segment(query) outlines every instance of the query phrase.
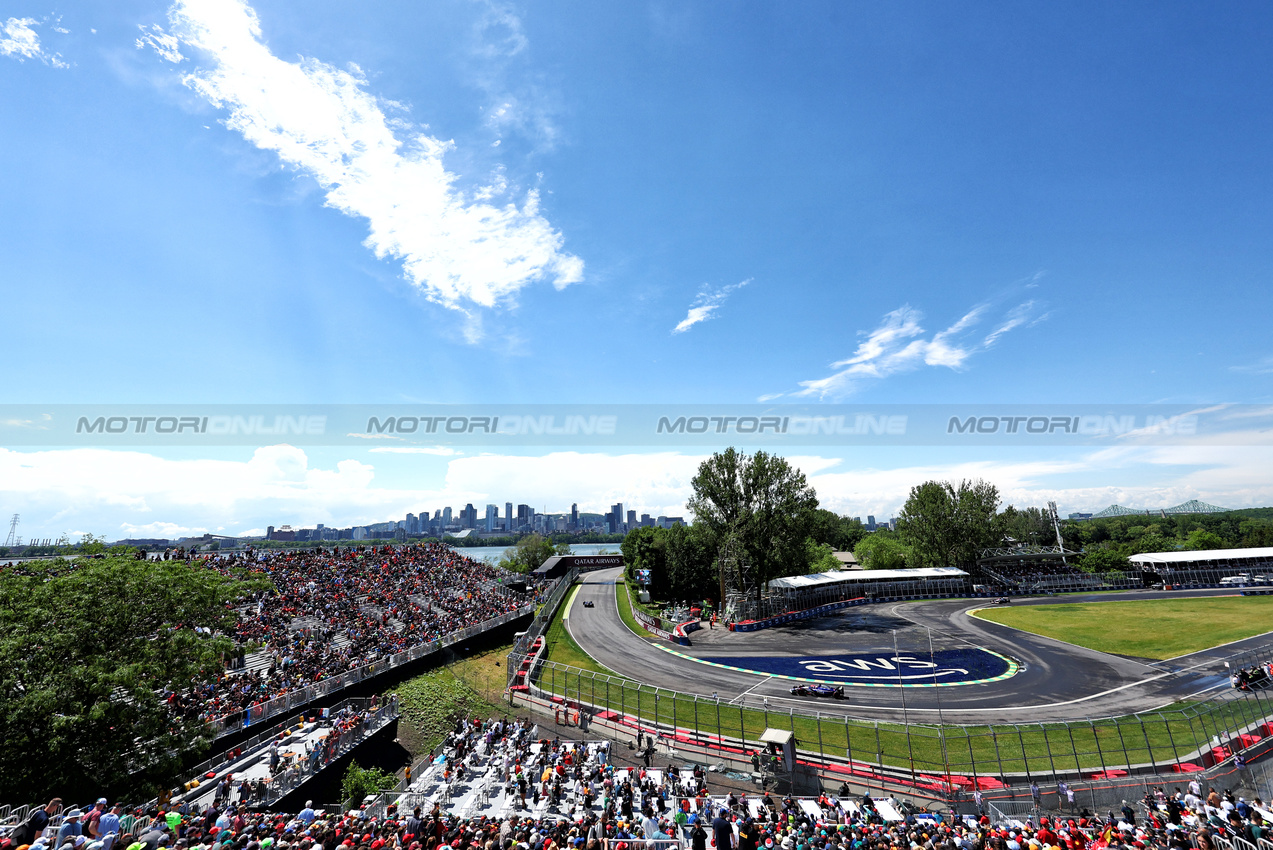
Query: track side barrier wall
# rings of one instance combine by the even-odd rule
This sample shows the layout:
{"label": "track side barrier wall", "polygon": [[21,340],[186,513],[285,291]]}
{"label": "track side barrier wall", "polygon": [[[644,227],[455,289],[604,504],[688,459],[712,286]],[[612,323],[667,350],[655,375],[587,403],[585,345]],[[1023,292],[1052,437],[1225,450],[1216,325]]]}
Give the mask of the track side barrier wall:
{"label": "track side barrier wall", "polygon": [[660,618],[654,617],[632,605],[632,612],[637,622],[647,631],[663,639],[676,644],[686,646],[690,646],[690,641],[683,631],[678,633],[679,625],[668,623]]}

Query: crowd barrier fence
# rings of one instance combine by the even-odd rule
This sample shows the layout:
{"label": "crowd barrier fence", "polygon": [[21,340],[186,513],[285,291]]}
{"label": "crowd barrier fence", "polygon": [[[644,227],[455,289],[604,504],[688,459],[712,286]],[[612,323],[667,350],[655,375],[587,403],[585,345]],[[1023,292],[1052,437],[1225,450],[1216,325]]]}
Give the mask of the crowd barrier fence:
{"label": "crowd barrier fence", "polygon": [[536,605],[529,604],[515,610],[435,640],[389,656],[250,707],[226,717],[210,722],[215,739],[264,721],[275,716],[307,706],[317,700],[368,680],[533,613]]}
{"label": "crowd barrier fence", "polygon": [[[746,765],[765,728],[789,729],[796,737],[801,757],[828,778],[842,776],[851,782],[899,782],[911,788],[925,788],[943,798],[955,797],[959,788],[993,789],[1055,781],[1108,783],[1126,777],[1142,785],[1148,777],[1186,778],[1188,774],[1232,767],[1236,753],[1250,761],[1273,750],[1273,691],[1232,691],[1199,703],[1120,717],[1063,722],[962,726],[883,722],[815,711],[775,710],[765,705],[749,705],[669,690],[539,659],[526,677],[530,688],[511,697],[549,711],[564,704],[582,710],[585,724],[607,726],[634,737],[638,728],[660,729],[673,747],[697,747],[706,758]],[[510,669],[518,668],[522,656],[510,656]],[[1260,655],[1249,651],[1242,656],[1249,661]]]}

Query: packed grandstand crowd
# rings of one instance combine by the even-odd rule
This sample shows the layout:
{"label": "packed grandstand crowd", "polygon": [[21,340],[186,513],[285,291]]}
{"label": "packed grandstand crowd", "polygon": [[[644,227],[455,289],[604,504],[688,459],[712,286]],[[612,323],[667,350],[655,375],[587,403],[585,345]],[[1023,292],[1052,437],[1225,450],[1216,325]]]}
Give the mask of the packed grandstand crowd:
{"label": "packed grandstand crowd", "polygon": [[[458,817],[433,803],[403,811],[391,805],[375,816],[364,810],[316,810],[312,801],[296,813],[261,812],[230,796],[197,809],[180,803],[164,807],[134,808],[99,799],[91,809],[63,811],[60,798],[37,810],[0,839],[0,850],[159,850],[164,847],[215,850],[588,850],[830,850],[1102,850],[1106,848],[1153,848],[1218,850],[1217,838],[1242,838],[1254,844],[1269,834],[1262,803],[1199,788],[1147,794],[1138,810],[1129,805],[1101,816],[1086,812],[995,824],[983,813],[959,817],[909,814],[890,822],[881,811],[910,811],[892,799],[827,794],[802,800],[765,794],[752,799],[734,793],[709,799],[680,796],[669,780],[655,784],[643,769],[617,783],[615,767],[596,751],[570,764],[575,748],[557,743],[545,753],[545,773],[530,775],[531,786],[564,788],[563,797],[579,794],[578,786],[594,787],[602,806],[598,813],[559,803],[547,811],[518,810],[498,817]],[[558,783],[547,775],[574,777]]]}
{"label": "packed grandstand crowd", "polygon": [[206,567],[223,571],[243,568],[269,576],[276,588],[240,606],[234,639],[241,645],[259,646],[268,662],[226,672],[214,682],[193,683],[189,691],[166,695],[172,710],[187,719],[209,721],[232,717],[250,707],[511,612],[529,603],[534,597],[505,588],[499,580],[509,575],[497,567],[473,560],[438,542],[419,545],[234,553],[206,560]]}

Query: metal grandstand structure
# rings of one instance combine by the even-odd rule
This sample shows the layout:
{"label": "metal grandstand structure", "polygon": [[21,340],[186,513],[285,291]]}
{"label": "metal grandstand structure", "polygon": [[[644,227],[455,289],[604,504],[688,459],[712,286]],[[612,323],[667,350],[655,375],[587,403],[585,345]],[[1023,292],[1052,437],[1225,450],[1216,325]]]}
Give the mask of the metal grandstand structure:
{"label": "metal grandstand structure", "polygon": [[999,585],[1001,589],[1015,593],[1051,593],[1140,587],[1143,583],[1137,575],[1119,571],[1103,573],[1088,573],[1077,569],[1069,562],[1080,554],[1062,546],[1019,545],[1008,547],[993,547],[982,550],[976,564],[977,571],[985,579]]}

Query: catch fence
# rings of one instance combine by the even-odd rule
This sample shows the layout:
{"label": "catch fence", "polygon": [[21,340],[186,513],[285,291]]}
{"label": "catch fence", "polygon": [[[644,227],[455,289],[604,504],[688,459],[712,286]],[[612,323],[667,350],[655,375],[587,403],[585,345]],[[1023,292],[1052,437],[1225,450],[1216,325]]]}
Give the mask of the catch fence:
{"label": "catch fence", "polygon": [[566,706],[582,712],[585,724],[606,726],[635,737],[637,730],[657,730],[670,745],[745,766],[767,727],[792,731],[802,759],[825,777],[863,784],[885,780],[924,789],[946,798],[974,787],[989,789],[1040,782],[1106,782],[1123,777],[1180,776],[1233,763],[1234,753],[1243,753],[1249,762],[1273,746],[1273,692],[1231,692],[1210,701],[1121,717],[1066,722],[969,726],[888,723],[814,711],[781,710],[663,689],[554,662],[540,661],[532,673],[529,690],[513,697],[545,706]]}

